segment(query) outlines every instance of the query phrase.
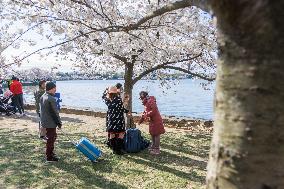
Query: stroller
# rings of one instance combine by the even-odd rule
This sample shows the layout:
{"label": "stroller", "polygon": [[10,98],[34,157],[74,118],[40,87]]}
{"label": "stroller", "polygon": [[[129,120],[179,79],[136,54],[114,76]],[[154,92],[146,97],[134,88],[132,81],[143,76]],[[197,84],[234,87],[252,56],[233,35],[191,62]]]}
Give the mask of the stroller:
{"label": "stroller", "polygon": [[11,95],[7,97],[0,97],[0,114],[4,113],[8,116],[9,116],[16,113],[15,110],[14,106],[11,105],[11,103],[9,103],[9,101],[12,97],[14,95]]}

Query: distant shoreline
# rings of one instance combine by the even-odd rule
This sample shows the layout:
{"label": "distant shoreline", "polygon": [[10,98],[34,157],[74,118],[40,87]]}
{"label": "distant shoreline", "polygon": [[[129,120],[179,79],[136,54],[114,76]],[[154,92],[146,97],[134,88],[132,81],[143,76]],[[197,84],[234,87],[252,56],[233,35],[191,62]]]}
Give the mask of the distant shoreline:
{"label": "distant shoreline", "polygon": [[[195,119],[186,117],[168,116],[163,116],[162,115],[164,124],[169,127],[183,128],[185,129],[189,127],[201,126],[209,128],[213,127],[213,120]],[[82,109],[76,108],[64,107],[60,109],[60,112],[68,114],[83,115],[104,118],[106,117],[106,112],[99,111],[95,111],[88,109]],[[29,104],[25,104],[25,108],[29,110],[35,110],[35,105]],[[138,121],[140,117],[137,113],[132,116],[134,117],[134,121]]]}
{"label": "distant shoreline", "polygon": [[[199,83],[202,81],[182,80],[178,83],[174,83],[170,90],[161,87],[159,81],[141,80],[143,81],[137,83],[133,90],[133,99],[139,99],[139,90],[147,90],[157,98],[157,101],[161,114],[167,118],[180,120],[184,119],[189,120],[201,120],[205,121],[214,119],[212,109],[213,100],[212,98],[213,90],[205,91]],[[71,81],[58,81],[58,91],[61,95],[62,102],[60,107],[71,109],[75,109],[88,110],[96,112],[106,112],[106,107],[101,98],[101,91],[105,90],[106,87],[122,81],[108,80],[77,80]],[[34,96],[33,94],[36,89],[35,85],[30,87],[24,87],[24,96],[26,104],[34,104]],[[133,112],[141,113],[143,110],[140,100],[133,100]],[[186,94],[181,91],[186,87],[190,92],[190,94]]]}

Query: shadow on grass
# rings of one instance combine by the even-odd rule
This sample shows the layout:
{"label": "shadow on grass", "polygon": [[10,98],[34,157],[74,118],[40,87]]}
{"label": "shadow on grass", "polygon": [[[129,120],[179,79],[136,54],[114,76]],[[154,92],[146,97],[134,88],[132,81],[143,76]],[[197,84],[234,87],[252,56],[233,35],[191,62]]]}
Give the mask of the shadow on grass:
{"label": "shadow on grass", "polygon": [[[192,169],[190,173],[185,172],[181,170],[176,169],[166,166],[163,164],[157,161],[153,161],[145,160],[147,159],[142,156],[141,158],[138,158],[133,155],[132,156],[128,156],[129,160],[130,160],[138,164],[141,164],[149,166],[156,169],[176,175],[178,177],[179,177],[193,181],[198,182],[204,183],[205,182],[205,178],[206,177],[197,175],[197,173],[193,170]],[[170,163],[169,161],[168,163]]]}
{"label": "shadow on grass", "polygon": [[193,155],[201,158],[206,159],[209,157],[209,153],[210,147],[211,136],[206,134],[202,134],[194,135],[186,134],[185,136],[179,137],[168,135],[163,135],[161,138],[161,143],[162,149],[167,149],[172,151],[181,152],[189,155]]}
{"label": "shadow on grass", "polygon": [[156,157],[147,153],[147,151],[144,151],[144,154],[139,156],[140,157],[144,159],[148,160],[152,162],[161,164],[162,165],[169,164],[173,164],[177,166],[184,166],[198,169],[202,170],[206,170],[207,162],[200,160],[193,159],[189,157],[186,157],[179,155],[167,152],[168,151],[161,150],[161,154],[157,156]]}
{"label": "shadow on grass", "polygon": [[[80,162],[81,155],[71,147],[69,142],[63,141],[57,145],[59,154],[64,157],[59,163],[45,163],[44,158],[44,143],[38,140],[35,140],[35,136],[28,133],[26,129],[17,130],[5,129],[0,129],[0,169],[1,179],[5,187],[10,187],[29,188],[39,186],[47,188],[65,188],[71,186],[75,188],[80,187],[118,188],[127,188],[126,186],[107,179],[100,175],[102,172],[112,172],[113,162],[104,159],[97,164],[93,164],[85,160]],[[78,181],[77,185],[71,182],[75,177]],[[69,137],[78,138],[78,135],[71,135]]]}
{"label": "shadow on grass", "polygon": [[[205,177],[203,176],[199,176],[196,172],[197,170],[206,171],[206,167],[207,163],[204,161],[197,160],[186,157],[179,156],[162,150],[160,155],[159,156],[155,156],[151,155],[146,151],[148,150],[145,150],[141,152],[136,154],[129,154],[127,158],[132,161],[138,164],[146,165],[164,172],[168,172],[168,173],[176,175],[178,177],[186,179],[197,182],[205,183]],[[181,169],[177,168],[182,166],[190,168],[190,172],[187,172],[183,170],[179,170]]]}
{"label": "shadow on grass", "polygon": [[[200,176],[195,172],[199,170],[205,172],[207,164],[206,159],[208,158],[209,150],[209,144],[212,136],[203,134],[195,135],[186,134],[181,137],[178,137],[172,133],[168,134],[162,135],[161,140],[161,154],[158,156],[152,156],[145,150],[139,153],[135,154],[129,154],[128,158],[136,163],[146,165],[156,169],[170,173],[182,178],[187,179],[198,182],[205,183],[205,176]],[[178,169],[181,167],[186,167],[190,168],[190,172]],[[196,158],[189,157],[191,155],[195,156]],[[183,155],[185,154],[189,155],[189,156]]]}

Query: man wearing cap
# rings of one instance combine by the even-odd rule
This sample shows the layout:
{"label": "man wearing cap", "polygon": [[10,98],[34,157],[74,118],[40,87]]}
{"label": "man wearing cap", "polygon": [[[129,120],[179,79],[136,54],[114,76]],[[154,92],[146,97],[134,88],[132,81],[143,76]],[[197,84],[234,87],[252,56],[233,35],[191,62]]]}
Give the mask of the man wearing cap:
{"label": "man wearing cap", "polygon": [[52,82],[47,82],[45,87],[46,91],[41,97],[40,100],[40,111],[41,115],[40,118],[42,127],[46,128],[46,136],[47,140],[46,147],[46,158],[47,162],[53,162],[58,161],[58,159],[55,155],[53,151],[54,151],[54,145],[57,135],[56,131],[56,127],[61,128],[62,124],[59,114],[59,113],[56,107],[56,100],[54,97],[56,90],[56,85]]}

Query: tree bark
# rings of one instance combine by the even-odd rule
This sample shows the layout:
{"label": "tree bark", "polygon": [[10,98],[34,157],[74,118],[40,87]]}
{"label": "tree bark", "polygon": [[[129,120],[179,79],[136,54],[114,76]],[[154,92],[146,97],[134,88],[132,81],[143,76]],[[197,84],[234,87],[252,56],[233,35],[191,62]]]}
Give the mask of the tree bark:
{"label": "tree bark", "polygon": [[219,34],[220,57],[218,61],[216,94],[215,99],[215,113],[214,132],[211,147],[208,167],[207,184],[207,189],[284,189],[284,183],[284,64],[284,27],[283,23],[284,17],[284,1],[250,0],[212,0],[212,7],[217,18]]}
{"label": "tree bark", "polygon": [[[133,85],[134,85],[132,76],[133,76],[134,67],[133,64],[129,63],[126,63],[125,66],[125,73],[124,78],[125,84],[124,82],[125,95],[126,93],[129,97],[129,101],[127,105],[126,103],[126,109],[128,109],[130,113],[131,111],[132,113],[132,95]],[[128,116],[126,116],[126,127],[129,128],[131,127],[130,117]]]}

